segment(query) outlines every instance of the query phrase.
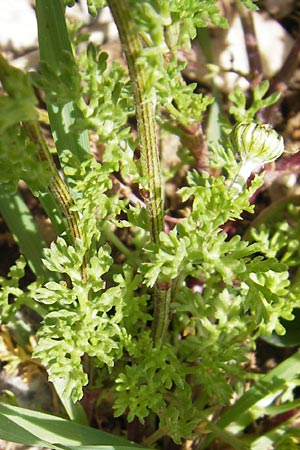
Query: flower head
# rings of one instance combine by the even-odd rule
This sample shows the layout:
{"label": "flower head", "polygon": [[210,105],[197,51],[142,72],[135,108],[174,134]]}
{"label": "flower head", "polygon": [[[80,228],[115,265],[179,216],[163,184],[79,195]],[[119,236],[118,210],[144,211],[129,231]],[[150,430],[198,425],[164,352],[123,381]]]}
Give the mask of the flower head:
{"label": "flower head", "polygon": [[269,125],[243,122],[234,126],[230,136],[234,149],[238,151],[240,155],[242,163],[251,160],[254,166],[261,166],[266,163],[274,161],[281,156],[284,150],[284,142],[282,137],[273,129]]}
{"label": "flower head", "polygon": [[253,171],[267,163],[274,161],[281,156],[284,151],[284,142],[282,137],[273,129],[269,125],[243,122],[235,125],[230,135],[231,142],[235,150],[239,153],[241,161],[239,172],[233,184],[233,186],[236,190],[241,191],[242,187],[247,181]]}

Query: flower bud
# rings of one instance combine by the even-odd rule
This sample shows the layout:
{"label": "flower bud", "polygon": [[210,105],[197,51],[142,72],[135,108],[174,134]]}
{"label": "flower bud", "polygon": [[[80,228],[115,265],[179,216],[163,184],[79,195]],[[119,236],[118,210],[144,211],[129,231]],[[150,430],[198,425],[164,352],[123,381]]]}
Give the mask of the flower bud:
{"label": "flower bud", "polygon": [[253,165],[258,166],[264,165],[264,164],[275,160],[282,155],[284,148],[284,142],[282,137],[273,129],[269,125],[243,122],[234,127],[231,133],[230,138],[235,150],[239,152],[242,162],[252,161]]}
{"label": "flower bud", "polygon": [[239,172],[233,184],[233,186],[236,190],[241,191],[242,187],[250,176],[254,170],[267,163],[274,161],[281,156],[284,150],[284,142],[282,137],[273,129],[269,125],[243,122],[235,125],[230,135],[231,142],[235,150],[240,154],[241,164]]}

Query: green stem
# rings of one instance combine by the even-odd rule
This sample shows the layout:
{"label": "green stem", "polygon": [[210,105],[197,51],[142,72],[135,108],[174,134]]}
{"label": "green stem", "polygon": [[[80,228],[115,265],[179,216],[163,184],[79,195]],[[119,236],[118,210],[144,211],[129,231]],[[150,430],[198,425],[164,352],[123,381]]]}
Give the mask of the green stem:
{"label": "green stem", "polygon": [[[73,245],[75,245],[77,239],[83,239],[79,224],[80,222],[78,212],[72,211],[73,200],[67,186],[61,177],[54,162],[50,151],[41,131],[38,121],[36,120],[35,103],[35,95],[28,77],[20,70],[9,65],[3,56],[0,53],[0,77],[2,85],[11,98],[18,99],[19,95],[18,90],[23,93],[24,99],[28,104],[26,113],[22,123],[25,130],[29,138],[37,147],[38,155],[41,161],[46,161],[52,177],[49,185],[49,189],[60,206],[67,223]],[[87,279],[86,271],[87,261],[87,255],[83,262],[81,273],[83,281]]]}
{"label": "green stem", "polygon": [[152,237],[155,242],[159,242],[159,234],[163,229],[163,217],[164,203],[162,189],[162,181],[158,148],[156,134],[155,109],[155,98],[148,93],[146,86],[144,68],[137,64],[137,60],[141,54],[142,50],[142,45],[130,15],[130,9],[127,0],[108,0],[108,4],[110,8],[119,32],[120,38],[126,58],[133,89],[134,98],[141,155],[142,175],[147,184],[144,194],[145,201],[149,213],[151,224],[151,233]]}
{"label": "green stem", "polygon": [[156,442],[167,434],[165,429],[159,429],[157,430],[149,436],[143,440],[143,445],[150,448],[154,447],[154,446]]}
{"label": "green stem", "polygon": [[105,225],[104,226],[102,232],[104,233],[106,240],[111,241],[111,243],[128,259],[132,258],[131,257],[131,252],[126,246],[110,228],[109,224]]}
{"label": "green stem", "polygon": [[[67,228],[70,233],[73,245],[75,245],[77,239],[83,240],[82,232],[79,225],[80,221],[78,212],[72,210],[73,200],[67,186],[61,177],[56,167],[51,154],[42,134],[39,125],[37,121],[28,121],[23,123],[23,125],[30,140],[35,143],[38,149],[39,158],[43,161],[47,161],[49,169],[52,175],[52,177],[49,185],[49,189],[62,209],[63,214],[67,223]],[[85,280],[87,279],[86,271],[87,261],[85,257],[81,270],[82,279]]]}
{"label": "green stem", "polygon": [[[150,230],[152,239],[155,243],[159,243],[159,237],[160,233],[164,228],[163,216],[164,212],[164,204],[159,154],[156,133],[155,108],[155,95],[153,89],[147,89],[146,83],[145,68],[138,64],[138,59],[141,55],[143,49],[141,41],[130,14],[130,9],[128,0],[108,0],[108,4],[117,27],[127,62],[133,90],[134,99],[141,156],[142,173],[143,179],[146,184],[143,188],[143,194],[150,220]],[[169,316],[168,312],[170,299],[169,289],[160,289],[158,284],[155,288],[153,299],[154,305],[153,337],[154,345],[160,346],[162,342],[169,323]]]}
{"label": "green stem", "polygon": [[170,310],[171,294],[172,290],[170,284],[164,287],[159,283],[157,283],[154,289],[154,296],[153,294],[154,302],[154,316],[152,334],[154,343],[156,347],[160,347],[162,345],[164,337],[168,329],[170,318]]}

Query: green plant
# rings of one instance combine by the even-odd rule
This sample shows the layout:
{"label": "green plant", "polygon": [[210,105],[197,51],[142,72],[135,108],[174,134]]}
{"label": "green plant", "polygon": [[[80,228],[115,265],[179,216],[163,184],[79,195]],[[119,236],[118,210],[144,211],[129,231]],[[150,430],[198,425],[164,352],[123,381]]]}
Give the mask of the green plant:
{"label": "green plant", "polygon": [[[178,444],[184,439],[197,438],[204,426],[205,432],[199,440],[199,448],[206,448],[215,436],[236,448],[250,448],[250,443],[225,428],[238,419],[235,412],[229,421],[230,411],[247,414],[247,409],[266,397],[266,392],[258,389],[253,396],[245,394],[245,382],[250,376],[244,368],[258,336],[285,333],[281,319],[293,320],[293,308],[299,306],[299,295],[290,286],[288,267],[275,251],[269,257],[266,240],[249,243],[237,234],[231,237],[222,228],[230,221],[240,220],[243,212],[254,212],[249,199],[263,183],[263,172],[246,185],[253,170],[281,156],[284,143],[274,130],[255,122],[256,111],[277,101],[276,95],[265,98],[266,84],[256,88],[253,103],[248,109],[241,91],[232,96],[232,113],[239,123],[234,126],[220,125],[221,141],[208,151],[201,127],[204,115],[214,99],[196,93],[196,84],[187,84],[182,75],[184,64],[178,60],[177,50],[195,38],[197,28],[211,23],[227,26],[214,1],[200,2],[112,0],[107,2],[119,31],[129,73],[119,64],[107,65],[107,55],[91,44],[79,55],[72,51],[65,22],[62,1],[36,0],[41,60],[39,72],[26,74],[12,67],[0,56],[0,78],[5,92],[0,99],[1,158],[0,163],[2,185],[14,199],[18,180],[23,179],[38,198],[55,227],[58,236],[41,258],[20,243],[27,240],[26,230],[15,231],[25,256],[37,278],[23,290],[18,286],[24,274],[24,259],[18,260],[2,283],[1,302],[2,322],[12,326],[16,311],[25,306],[33,309],[43,318],[33,356],[42,362],[70,418],[81,422],[85,420],[79,401],[87,390],[100,389],[104,394],[98,398],[110,398],[115,417],[124,416],[128,422],[139,421],[143,428],[141,439],[149,446],[166,436]],[[170,211],[176,224],[171,226],[166,215],[168,205],[162,173],[157,123],[162,133],[171,130],[180,137],[183,147],[190,152],[190,170],[183,179],[176,207]],[[292,398],[289,388],[295,385],[298,358],[294,357],[286,363],[278,385],[276,373],[265,377],[275,398],[281,395],[285,401]],[[55,146],[54,151],[63,172],[61,176],[40,128],[33,87],[43,89]],[[99,163],[90,152],[87,130],[96,133],[103,148]],[[43,439],[42,443],[57,448],[88,448],[85,439],[77,444]],[[234,396],[240,396],[240,405],[221,415]],[[91,14],[105,5],[103,1],[87,1]],[[134,139],[129,124],[136,117],[138,140]],[[223,171],[219,177],[212,176],[208,170],[215,167]],[[18,442],[37,443],[29,435]],[[4,406],[1,413],[2,421],[10,417]],[[181,202],[185,202],[187,212],[180,216]],[[11,197],[3,197],[3,211]],[[36,233],[33,238],[42,246],[41,239]],[[17,409],[18,417],[29,413]],[[244,1],[245,6],[254,7],[253,2]],[[9,221],[18,220],[18,211]]]}

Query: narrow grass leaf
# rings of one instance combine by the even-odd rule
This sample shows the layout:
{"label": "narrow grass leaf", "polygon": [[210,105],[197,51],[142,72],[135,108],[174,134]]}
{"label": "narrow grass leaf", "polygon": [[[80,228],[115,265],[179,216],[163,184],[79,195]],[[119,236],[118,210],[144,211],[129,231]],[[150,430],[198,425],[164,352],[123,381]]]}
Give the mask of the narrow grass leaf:
{"label": "narrow grass leaf", "polygon": [[272,393],[284,388],[289,380],[294,379],[300,372],[300,353],[299,351],[277,366],[267,374],[260,379],[257,384],[244,394],[222,417],[218,423],[220,427],[225,428],[234,422],[238,423],[244,413],[245,413],[258,402]]}
{"label": "narrow grass leaf", "polygon": [[0,413],[0,438],[7,441],[25,445],[43,446],[44,447],[48,445],[45,441],[40,439],[33,434],[17,424],[12,420]]}
{"label": "narrow grass leaf", "polygon": [[[13,429],[11,424],[13,423],[16,431],[14,435],[9,435],[9,440],[13,442],[20,442],[27,445],[36,445],[33,441],[32,435],[37,442],[41,442],[49,444],[57,448],[74,449],[83,450],[84,448],[113,449],[127,450],[137,448],[144,448],[126,440],[102,431],[98,430],[63,419],[59,417],[22,408],[0,403],[0,437],[6,436],[4,431],[9,423],[11,431]],[[21,433],[24,429],[24,434]],[[28,434],[25,434],[26,430]],[[18,434],[19,430],[20,436]]]}
{"label": "narrow grass leaf", "polygon": [[25,257],[31,269],[36,276],[45,276],[47,272],[42,262],[43,250],[45,243],[37,228],[34,220],[27,206],[19,193],[11,194],[7,194],[1,191],[0,196],[0,212],[6,223],[13,235],[15,240],[19,246],[21,251]]}
{"label": "narrow grass leaf", "polygon": [[[45,61],[54,72],[59,65],[59,62],[63,60],[65,51],[72,52],[66,25],[63,5],[61,0],[36,0],[36,12],[38,27],[38,33],[40,56],[41,61]],[[73,153],[82,161],[88,158],[90,153],[88,130],[86,130],[80,133],[74,132],[70,128],[77,118],[81,118],[82,114],[73,102],[68,102],[57,105],[48,103],[47,107],[49,115],[50,123],[58,154],[67,149]]]}
{"label": "narrow grass leaf", "polygon": [[84,425],[88,425],[88,421],[85,412],[80,403],[76,403],[74,404],[70,398],[64,395],[64,391],[69,381],[70,376],[69,374],[66,378],[62,379],[58,379],[55,383],[55,388],[58,395],[67,413],[69,418],[73,421]]}

